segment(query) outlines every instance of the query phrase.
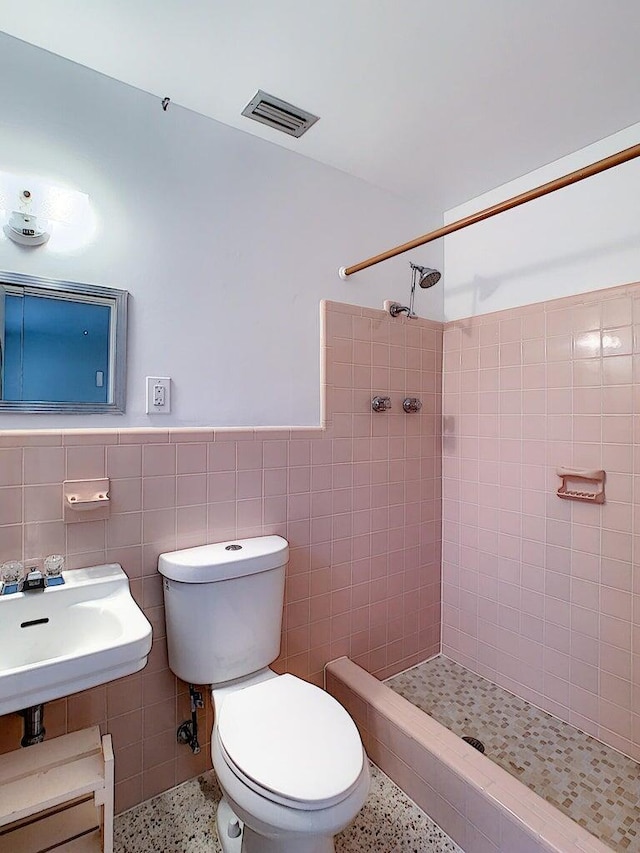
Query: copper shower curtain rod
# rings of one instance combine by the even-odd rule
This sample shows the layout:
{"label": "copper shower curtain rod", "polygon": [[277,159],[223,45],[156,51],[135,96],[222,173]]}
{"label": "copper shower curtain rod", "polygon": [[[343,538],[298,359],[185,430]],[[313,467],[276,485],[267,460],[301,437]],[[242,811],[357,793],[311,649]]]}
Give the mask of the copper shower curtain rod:
{"label": "copper shower curtain rod", "polygon": [[511,209],[629,161],[640,156],[640,143],[620,152],[600,160],[586,167],[582,168],[530,190],[437,229],[349,267],[340,267],[339,276],[344,280],[350,275],[457,231]]}

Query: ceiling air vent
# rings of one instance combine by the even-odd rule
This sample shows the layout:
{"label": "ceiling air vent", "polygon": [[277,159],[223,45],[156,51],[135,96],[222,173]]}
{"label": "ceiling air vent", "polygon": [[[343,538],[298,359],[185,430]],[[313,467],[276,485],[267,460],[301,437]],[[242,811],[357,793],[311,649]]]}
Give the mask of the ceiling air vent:
{"label": "ceiling air vent", "polygon": [[278,98],[259,90],[242,112],[243,116],[250,118],[295,137],[300,137],[320,118]]}

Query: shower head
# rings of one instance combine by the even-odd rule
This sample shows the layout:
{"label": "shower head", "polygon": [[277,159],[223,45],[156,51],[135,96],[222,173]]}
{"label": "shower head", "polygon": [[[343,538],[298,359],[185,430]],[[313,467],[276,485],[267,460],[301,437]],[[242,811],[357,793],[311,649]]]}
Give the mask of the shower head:
{"label": "shower head", "polygon": [[435,269],[417,265],[410,262],[410,266],[412,271],[412,277],[409,306],[404,306],[395,302],[390,305],[389,312],[392,317],[396,317],[405,312],[409,319],[415,318],[414,305],[416,282],[423,289],[429,288],[435,285],[441,279],[441,273]]}
{"label": "shower head", "polygon": [[410,263],[412,270],[416,271],[418,274],[417,282],[421,288],[426,289],[435,285],[441,279],[441,273],[434,269],[421,266]]}

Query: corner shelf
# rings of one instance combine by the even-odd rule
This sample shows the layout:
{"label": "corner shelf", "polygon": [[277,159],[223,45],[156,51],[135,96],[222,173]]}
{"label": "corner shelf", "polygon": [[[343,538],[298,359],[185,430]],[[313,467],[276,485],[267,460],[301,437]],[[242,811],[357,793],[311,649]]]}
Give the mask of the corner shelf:
{"label": "corner shelf", "polygon": [[100,738],[99,727],[93,727],[0,756],[0,853],[113,853],[114,764],[110,734]]}

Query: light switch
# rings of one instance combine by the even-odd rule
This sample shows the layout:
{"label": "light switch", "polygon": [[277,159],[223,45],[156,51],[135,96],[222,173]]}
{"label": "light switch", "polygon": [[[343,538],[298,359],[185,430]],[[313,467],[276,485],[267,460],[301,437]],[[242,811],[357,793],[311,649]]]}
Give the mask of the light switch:
{"label": "light switch", "polygon": [[171,379],[168,377],[146,377],[146,414],[169,414],[171,410]]}

